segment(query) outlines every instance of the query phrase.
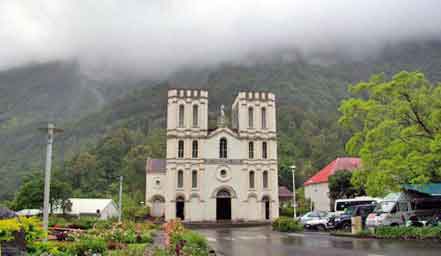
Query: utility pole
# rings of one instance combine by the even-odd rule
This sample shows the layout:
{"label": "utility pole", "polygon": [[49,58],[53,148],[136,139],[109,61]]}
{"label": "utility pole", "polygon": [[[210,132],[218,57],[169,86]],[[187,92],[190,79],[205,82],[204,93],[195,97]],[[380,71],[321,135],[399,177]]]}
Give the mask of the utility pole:
{"label": "utility pole", "polygon": [[297,166],[293,165],[290,167],[292,171],[293,193],[293,205],[294,219],[298,218],[297,217],[296,208],[297,208],[296,197],[296,192],[295,177],[295,173],[296,167]]}
{"label": "utility pole", "polygon": [[[52,161],[52,150],[54,134],[56,133],[60,133],[64,130],[55,128],[54,124],[48,122],[48,126],[44,128],[39,128],[40,132],[41,131],[47,132],[48,135],[47,140],[46,161],[45,166],[44,189],[43,215],[43,228],[45,233],[47,233],[48,229],[49,206],[50,190],[51,169]],[[44,240],[47,241],[47,236]]]}
{"label": "utility pole", "polygon": [[118,222],[121,223],[122,217],[122,192],[123,180],[123,176],[120,176],[119,182],[120,180],[119,189],[119,209]]}

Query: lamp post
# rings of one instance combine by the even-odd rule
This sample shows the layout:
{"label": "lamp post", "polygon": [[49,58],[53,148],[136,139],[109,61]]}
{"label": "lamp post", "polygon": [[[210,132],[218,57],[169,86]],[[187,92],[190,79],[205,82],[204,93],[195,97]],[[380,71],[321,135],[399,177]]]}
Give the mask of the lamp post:
{"label": "lamp post", "polygon": [[120,176],[119,181],[119,201],[118,205],[119,211],[118,218],[118,222],[121,223],[122,217],[122,198],[123,176]]}
{"label": "lamp post", "polygon": [[[48,229],[49,204],[50,194],[50,182],[51,176],[52,154],[52,150],[54,134],[63,132],[63,130],[55,127],[55,125],[51,123],[48,123],[48,126],[43,128],[39,128],[40,132],[41,131],[47,132],[48,135],[47,140],[47,144],[46,157],[45,168],[44,187],[44,191],[43,214],[43,228],[45,233],[47,233]],[[47,237],[43,240],[47,241]]]}
{"label": "lamp post", "polygon": [[297,205],[296,200],[296,194],[295,177],[295,173],[296,167],[297,166],[293,165],[290,167],[292,171],[293,193],[293,205],[294,215],[294,219],[298,218],[297,217],[296,210]]}

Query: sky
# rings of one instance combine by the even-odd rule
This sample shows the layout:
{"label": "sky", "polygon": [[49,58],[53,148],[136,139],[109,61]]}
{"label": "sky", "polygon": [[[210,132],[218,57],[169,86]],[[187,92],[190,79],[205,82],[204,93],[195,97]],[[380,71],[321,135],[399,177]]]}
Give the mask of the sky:
{"label": "sky", "polygon": [[164,76],[185,67],[203,68],[227,62],[240,62],[252,54],[265,54],[280,49],[296,49],[304,54],[337,50],[363,55],[386,44],[415,39],[441,39],[441,0],[435,0],[299,0],[85,0],[0,0],[0,70],[25,65],[29,63],[59,60],[77,60],[85,70],[123,71],[149,77]]}

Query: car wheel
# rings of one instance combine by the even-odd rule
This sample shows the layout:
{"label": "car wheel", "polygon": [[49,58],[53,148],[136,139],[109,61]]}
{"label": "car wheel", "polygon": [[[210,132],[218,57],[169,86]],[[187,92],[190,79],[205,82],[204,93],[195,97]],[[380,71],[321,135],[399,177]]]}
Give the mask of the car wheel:
{"label": "car wheel", "polygon": [[351,224],[349,223],[345,223],[342,225],[342,229],[345,231],[347,231],[351,230]]}
{"label": "car wheel", "polygon": [[323,225],[317,225],[316,229],[321,232],[326,231],[326,227]]}

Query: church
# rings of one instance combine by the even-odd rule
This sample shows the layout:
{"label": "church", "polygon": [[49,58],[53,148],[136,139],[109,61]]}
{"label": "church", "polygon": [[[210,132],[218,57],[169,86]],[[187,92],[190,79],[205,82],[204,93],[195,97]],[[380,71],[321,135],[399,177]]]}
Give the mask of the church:
{"label": "church", "polygon": [[186,222],[215,221],[223,220],[232,221],[269,221],[278,217],[279,212],[277,155],[276,112],[275,94],[267,92],[239,92],[231,107],[231,120],[226,120],[224,105],[219,106],[219,115],[216,127],[208,127],[208,109],[209,99],[207,90],[171,89],[168,93],[166,143],[166,159],[148,159],[146,166],[146,204],[151,207],[152,216],[164,216],[166,220],[178,218]]}

